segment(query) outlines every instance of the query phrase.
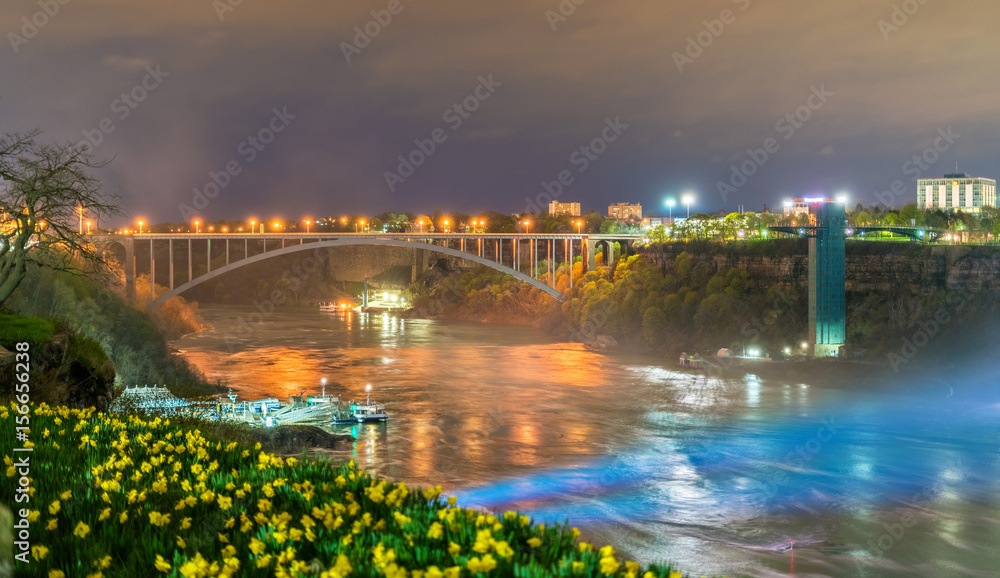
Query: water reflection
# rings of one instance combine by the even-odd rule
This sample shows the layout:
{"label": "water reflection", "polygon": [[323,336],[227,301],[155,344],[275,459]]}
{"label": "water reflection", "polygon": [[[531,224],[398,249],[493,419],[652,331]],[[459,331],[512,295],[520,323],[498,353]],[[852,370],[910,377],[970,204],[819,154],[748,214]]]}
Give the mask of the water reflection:
{"label": "water reflection", "polygon": [[[328,378],[327,391],[347,399],[363,397],[366,383],[393,416],[388,423],[346,427],[358,441],[333,457],[354,460],[375,473],[419,485],[442,484],[467,505],[526,511],[539,520],[569,520],[581,526],[590,540],[611,544],[640,561],[671,560],[699,575],[789,575],[793,554],[796,573],[826,576],[910,576],[913,568],[943,575],[982,574],[1000,567],[1000,450],[1000,404],[974,396],[971,385],[949,389],[936,384],[906,393],[882,392],[866,383],[851,391],[764,380],[752,375],[733,380],[675,371],[667,362],[617,351],[602,354],[525,329],[362,315],[320,316],[310,311],[276,313],[231,351],[224,337],[234,334],[240,310],[205,307],[216,329],[182,339],[176,345],[212,379],[221,378],[249,398],[317,392],[320,377]],[[906,514],[913,521],[897,539],[897,527]]]}

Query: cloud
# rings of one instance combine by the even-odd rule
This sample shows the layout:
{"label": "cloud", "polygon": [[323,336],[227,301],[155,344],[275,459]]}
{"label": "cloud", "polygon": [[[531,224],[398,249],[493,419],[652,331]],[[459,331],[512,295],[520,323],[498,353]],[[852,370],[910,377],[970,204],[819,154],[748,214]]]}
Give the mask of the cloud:
{"label": "cloud", "polygon": [[[0,130],[41,127],[50,137],[74,139],[109,114],[112,101],[140,81],[144,66],[160,62],[173,76],[111,134],[99,153],[118,157],[105,175],[135,210],[174,220],[177,204],[236,153],[236,146],[265,123],[272,107],[288,106],[301,116],[210,209],[207,218],[239,217],[246,213],[429,211],[444,205],[459,210],[517,210],[565,165],[570,154],[593,137],[604,118],[619,115],[634,127],[566,191],[587,210],[628,198],[656,205],[664,190],[693,188],[707,201],[730,166],[775,133],[775,122],[805,102],[812,85],[825,83],[837,93],[750,181],[735,201],[749,206],[775,205],[774,190],[793,192],[830,183],[863,191],[878,190],[897,177],[906,153],[939,127],[951,125],[968,135],[954,151],[971,171],[995,177],[1000,110],[993,81],[1000,69],[990,26],[1000,15],[1000,5],[979,6],[974,20],[944,4],[927,3],[886,41],[876,23],[890,14],[891,4],[854,0],[821,3],[786,0],[752,3],[742,12],[734,2],[583,3],[554,33],[543,15],[559,2],[536,0],[468,4],[442,0],[409,1],[349,65],[340,50],[387,2],[242,3],[222,20],[205,0],[95,1],[69,4],[17,54],[0,57]],[[504,85],[397,194],[388,194],[382,174],[441,122],[442,111],[469,94],[480,74],[493,74]],[[738,15],[681,75],[671,59],[725,7]],[[35,5],[0,13],[0,30],[16,30]]]}

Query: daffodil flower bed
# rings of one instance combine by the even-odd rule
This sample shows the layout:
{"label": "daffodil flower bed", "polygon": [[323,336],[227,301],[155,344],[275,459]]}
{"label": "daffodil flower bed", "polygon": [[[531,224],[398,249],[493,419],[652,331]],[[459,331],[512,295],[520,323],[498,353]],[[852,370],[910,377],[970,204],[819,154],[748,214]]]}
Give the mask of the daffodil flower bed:
{"label": "daffodil flower bed", "polygon": [[[204,436],[196,427],[172,425],[170,420],[111,415],[44,405],[32,406],[30,439],[33,443],[29,512],[32,564],[16,563],[22,575],[57,577],[220,576],[446,578],[477,576],[610,576],[634,578],[680,578],[671,568],[622,561],[609,545],[599,549],[578,540],[579,531],[563,525],[545,526],[513,511],[497,515],[457,507],[454,498],[441,499],[441,486],[419,490],[373,478],[350,463],[339,466],[325,459],[280,458],[250,446]],[[6,469],[5,484],[11,497],[17,480],[11,435],[0,439]],[[14,410],[0,405],[0,422],[12,432]]]}

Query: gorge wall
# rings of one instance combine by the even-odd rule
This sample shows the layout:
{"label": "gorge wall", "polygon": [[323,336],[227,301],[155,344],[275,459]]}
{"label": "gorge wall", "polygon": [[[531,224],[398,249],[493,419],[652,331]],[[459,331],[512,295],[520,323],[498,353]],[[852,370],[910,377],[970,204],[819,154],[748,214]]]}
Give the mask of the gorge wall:
{"label": "gorge wall", "polygon": [[[849,241],[846,247],[846,281],[848,291],[884,290],[901,286],[909,286],[972,290],[986,289],[992,291],[1000,291],[1000,247],[968,246],[929,246],[912,243]],[[680,242],[640,252],[669,272],[672,268],[674,257],[686,250],[695,261],[708,263],[713,273],[727,270],[732,267],[745,270],[777,284],[785,284],[804,288],[808,286],[808,247],[804,240],[795,245],[785,244],[770,252],[758,245],[751,251],[740,251],[737,244],[720,249],[718,245],[686,245]]]}

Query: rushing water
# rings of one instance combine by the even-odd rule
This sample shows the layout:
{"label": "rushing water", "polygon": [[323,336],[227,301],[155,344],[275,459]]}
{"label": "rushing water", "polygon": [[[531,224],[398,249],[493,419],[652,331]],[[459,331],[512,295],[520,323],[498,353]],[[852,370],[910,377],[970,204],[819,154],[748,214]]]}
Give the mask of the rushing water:
{"label": "rushing water", "polygon": [[327,378],[327,393],[360,399],[367,383],[392,416],[387,425],[344,426],[358,438],[350,450],[334,452],[336,458],[352,458],[374,473],[418,485],[441,484],[464,505],[527,512],[539,520],[570,520],[591,541],[610,545],[639,562],[670,561],[696,575],[811,576],[1000,576],[1000,392],[997,375],[968,371],[949,382],[933,379],[904,388],[876,383],[850,383],[832,387],[749,377],[723,380],[676,371],[668,360],[616,351],[596,352],[528,328],[298,310],[279,311],[264,318],[242,308],[206,307],[201,311],[214,328],[179,340],[173,345],[212,379],[220,378],[247,399],[319,391],[320,378]]}

